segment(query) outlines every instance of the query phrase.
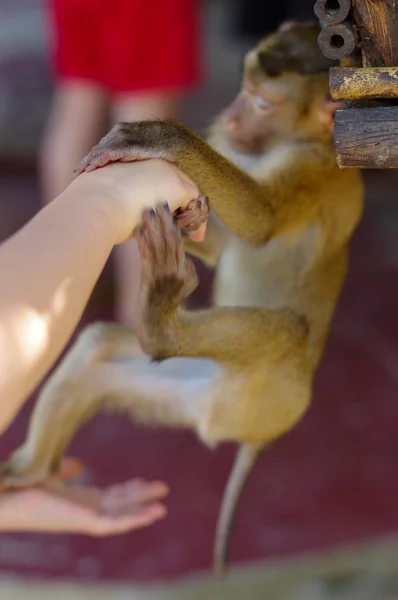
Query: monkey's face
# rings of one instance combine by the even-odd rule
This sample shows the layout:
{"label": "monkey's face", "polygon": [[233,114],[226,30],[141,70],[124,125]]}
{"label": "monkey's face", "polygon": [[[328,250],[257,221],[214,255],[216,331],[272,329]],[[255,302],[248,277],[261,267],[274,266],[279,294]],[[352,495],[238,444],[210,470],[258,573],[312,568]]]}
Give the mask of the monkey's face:
{"label": "monkey's face", "polygon": [[284,25],[274,34],[263,39],[258,46],[245,56],[243,71],[242,88],[236,99],[223,113],[226,133],[232,146],[241,152],[260,153],[279,138],[293,134],[301,128],[308,126],[308,118],[314,99],[311,94],[315,83],[320,79],[324,94],[328,93],[326,73],[333,62],[323,56],[317,44],[317,37],[320,30],[318,23],[295,23]]}
{"label": "monkey's face", "polygon": [[245,85],[233,103],[224,112],[224,121],[226,133],[232,146],[240,152],[259,153],[263,151],[267,141],[273,135],[275,122],[273,119],[277,114],[281,104],[279,100],[274,99],[272,100],[261,90],[253,88],[249,85]]}
{"label": "monkey's face", "polygon": [[250,71],[243,76],[242,88],[234,102],[225,110],[223,115],[225,130],[230,143],[237,151],[254,154],[263,152],[270,143],[274,143],[277,139],[291,134],[292,130],[297,126],[299,119],[301,102],[296,102],[301,95],[303,86],[300,77],[294,74],[284,75],[268,81],[265,77],[258,79],[251,76]]}

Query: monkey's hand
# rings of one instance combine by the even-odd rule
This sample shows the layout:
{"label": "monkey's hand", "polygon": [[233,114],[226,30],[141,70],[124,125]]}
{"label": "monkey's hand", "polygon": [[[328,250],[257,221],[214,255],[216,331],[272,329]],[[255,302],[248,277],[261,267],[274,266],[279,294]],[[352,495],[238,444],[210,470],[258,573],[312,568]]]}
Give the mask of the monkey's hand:
{"label": "monkey's hand", "polygon": [[[151,122],[122,123],[115,126],[91,151],[80,163],[73,173],[75,177],[84,172],[89,172],[115,161],[127,162],[160,157],[171,163],[177,164],[176,156],[173,156],[173,152],[166,152],[159,143],[157,150],[155,140],[165,138],[165,132],[168,132],[171,141],[175,138],[174,126],[178,128],[179,124],[167,122],[167,126],[163,127],[163,121],[149,121]],[[178,226],[186,236],[193,234],[202,224],[206,223],[209,212],[209,203],[207,197],[202,197],[193,201],[184,209],[178,210],[174,215]],[[164,145],[169,146],[167,139],[163,139]]]}
{"label": "monkey's hand", "polygon": [[177,226],[184,236],[189,236],[198,230],[201,225],[207,223],[210,208],[208,198],[204,196],[200,196],[199,198],[193,200],[187,205],[185,209],[180,209],[173,215]]}
{"label": "monkey's hand", "polygon": [[191,142],[192,133],[178,122],[162,120],[142,121],[127,123],[120,123],[114,126],[108,134],[104,137],[100,141],[79,164],[73,173],[75,177],[85,172],[90,172],[111,162],[119,161],[124,162],[129,162],[154,158],[163,159],[174,164],[178,163],[179,152]]}
{"label": "monkey's hand", "polygon": [[155,210],[145,211],[142,218],[143,222],[142,228],[135,234],[141,255],[141,287],[135,310],[135,327],[142,349],[148,354],[156,359],[158,352],[158,348],[167,343],[168,323],[172,323],[175,314],[179,306],[194,290],[198,284],[198,277],[193,263],[185,254],[183,241],[180,231],[176,226],[167,204],[157,206]]}

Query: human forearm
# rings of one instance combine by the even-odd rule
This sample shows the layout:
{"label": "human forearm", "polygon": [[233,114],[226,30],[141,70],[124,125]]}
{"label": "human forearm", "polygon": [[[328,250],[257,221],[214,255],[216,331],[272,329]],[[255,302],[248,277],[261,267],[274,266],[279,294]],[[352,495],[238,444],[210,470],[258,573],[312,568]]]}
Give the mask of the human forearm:
{"label": "human forearm", "polygon": [[115,241],[115,224],[108,209],[110,199],[100,194],[81,196],[72,188],[54,201],[0,248],[0,431],[6,427],[19,409],[23,401],[43,377],[61,352],[78,321],[95,283],[110,253]]}
{"label": "human forearm", "polygon": [[0,432],[8,425],[24,401],[58,357],[78,322],[89,296],[114,245],[129,239],[141,218],[142,211],[160,202],[168,202],[172,212],[185,207],[199,194],[197,188],[169,164],[160,160],[148,160],[129,164],[116,163],[94,172],[81,175],[72,184],[13,237],[0,247]]}

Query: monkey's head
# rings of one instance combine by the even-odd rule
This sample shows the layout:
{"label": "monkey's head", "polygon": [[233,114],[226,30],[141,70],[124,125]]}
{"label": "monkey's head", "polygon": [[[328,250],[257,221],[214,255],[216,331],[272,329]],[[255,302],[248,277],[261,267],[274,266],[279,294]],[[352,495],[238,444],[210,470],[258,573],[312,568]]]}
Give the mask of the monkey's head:
{"label": "monkey's head", "polygon": [[317,43],[320,27],[316,22],[304,23],[290,22],[284,24],[274,33],[261,40],[257,47],[245,55],[241,92],[223,114],[226,132],[232,145],[241,152],[260,153],[276,141],[285,137],[295,137],[308,139],[309,136],[332,137],[333,119],[336,105],[329,100],[328,69],[336,63],[322,55]]}

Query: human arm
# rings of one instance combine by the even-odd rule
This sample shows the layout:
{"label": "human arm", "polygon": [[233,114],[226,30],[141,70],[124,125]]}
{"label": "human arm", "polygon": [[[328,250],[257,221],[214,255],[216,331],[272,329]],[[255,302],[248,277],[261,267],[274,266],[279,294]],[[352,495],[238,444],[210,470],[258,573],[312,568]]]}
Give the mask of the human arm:
{"label": "human arm", "polygon": [[196,187],[169,164],[156,160],[125,164],[117,163],[80,176],[57,198],[40,212],[24,227],[0,247],[0,393],[0,433],[8,426],[25,400],[59,356],[80,318],[86,303],[114,245],[122,242],[130,237],[133,230],[139,223],[143,209],[161,201],[169,201],[171,212],[187,205],[198,193]]}

